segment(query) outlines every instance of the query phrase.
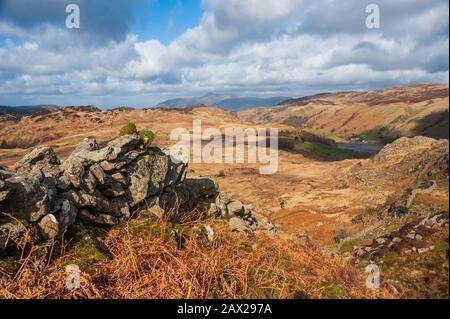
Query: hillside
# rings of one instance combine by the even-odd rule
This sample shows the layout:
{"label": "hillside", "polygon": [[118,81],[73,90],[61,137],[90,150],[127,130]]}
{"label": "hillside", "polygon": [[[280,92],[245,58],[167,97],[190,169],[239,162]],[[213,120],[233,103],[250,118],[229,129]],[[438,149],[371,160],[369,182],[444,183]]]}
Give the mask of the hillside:
{"label": "hillside", "polygon": [[449,120],[449,92],[448,85],[440,84],[428,84],[408,87],[394,88],[364,92],[349,92],[320,94],[304,98],[287,100],[277,106],[266,108],[258,108],[240,111],[236,114],[241,120],[257,124],[278,123],[288,125],[301,129],[309,129],[325,135],[348,139],[353,136],[358,136],[370,140],[391,140],[401,136],[415,136],[420,135],[438,138],[448,138]]}

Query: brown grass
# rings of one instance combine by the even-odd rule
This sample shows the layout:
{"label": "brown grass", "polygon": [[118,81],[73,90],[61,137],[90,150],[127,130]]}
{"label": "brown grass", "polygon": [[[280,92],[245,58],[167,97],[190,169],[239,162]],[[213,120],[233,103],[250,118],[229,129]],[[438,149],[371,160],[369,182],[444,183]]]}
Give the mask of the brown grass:
{"label": "brown grass", "polygon": [[[365,274],[339,257],[326,256],[314,248],[305,248],[291,240],[270,238],[263,234],[258,234],[253,237],[231,234],[226,223],[212,222],[216,238],[212,244],[200,235],[201,224],[172,225],[157,223],[148,219],[137,219],[110,231],[99,238],[105,258],[96,259],[91,256],[79,255],[81,250],[78,243],[67,249],[63,257],[49,264],[45,263],[29,254],[18,261],[19,270],[13,274],[3,269],[3,278],[0,282],[0,298],[143,298],[147,299],[160,298],[186,298],[190,299],[219,298],[360,298],[391,297],[385,290],[374,292],[366,289],[364,283]],[[81,263],[90,262],[88,269],[82,272],[81,289],[69,290],[64,287],[65,274],[63,265],[74,261]],[[169,230],[173,226],[180,229],[184,239],[182,246],[175,244]]]}

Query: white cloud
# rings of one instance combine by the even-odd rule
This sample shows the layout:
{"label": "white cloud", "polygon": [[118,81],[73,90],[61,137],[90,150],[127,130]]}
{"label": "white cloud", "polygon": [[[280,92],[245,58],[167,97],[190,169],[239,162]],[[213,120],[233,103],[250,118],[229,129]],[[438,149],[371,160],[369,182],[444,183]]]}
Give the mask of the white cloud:
{"label": "white cloud", "polygon": [[[157,39],[139,42],[136,36],[130,34],[120,41],[111,41],[95,46],[84,42],[65,29],[59,29],[50,25],[42,25],[28,29],[0,21],[0,35],[16,39],[5,41],[0,51],[0,105],[10,100],[30,99],[30,101],[70,104],[84,103],[150,105],[168,97],[200,94],[207,91],[247,93],[254,95],[284,95],[297,96],[318,91],[339,90],[409,84],[420,82],[448,82],[448,33],[441,31],[448,27],[448,1],[416,1],[395,5],[385,2],[386,6],[382,11],[387,15],[385,29],[374,31],[351,27],[364,20],[364,13],[347,12],[345,17],[334,16],[341,10],[346,10],[347,6],[339,7],[340,1],[323,0],[322,19],[318,1],[272,0],[222,1],[204,0],[205,13],[199,25],[187,31],[169,45],[163,45]],[[393,12],[396,16],[397,24],[391,23]],[[405,27],[404,35],[398,32]],[[406,6],[405,14],[400,10]]]}

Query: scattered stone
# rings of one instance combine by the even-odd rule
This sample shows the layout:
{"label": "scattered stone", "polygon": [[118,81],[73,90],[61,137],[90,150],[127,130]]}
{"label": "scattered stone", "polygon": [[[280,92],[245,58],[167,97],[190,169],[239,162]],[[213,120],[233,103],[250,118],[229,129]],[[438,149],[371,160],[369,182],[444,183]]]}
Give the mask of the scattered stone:
{"label": "scattered stone", "polygon": [[231,231],[240,233],[241,232],[251,232],[246,222],[245,221],[237,217],[232,217],[229,221],[229,226]]}
{"label": "scattered stone", "polygon": [[243,204],[239,201],[238,200],[234,200],[227,204],[227,210],[229,215],[232,216],[238,216],[242,217],[244,212],[244,208]]}

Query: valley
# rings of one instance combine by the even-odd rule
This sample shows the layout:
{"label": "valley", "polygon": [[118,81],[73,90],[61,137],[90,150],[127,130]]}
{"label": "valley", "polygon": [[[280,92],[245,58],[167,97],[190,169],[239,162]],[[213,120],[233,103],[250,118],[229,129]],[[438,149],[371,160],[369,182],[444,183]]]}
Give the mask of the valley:
{"label": "valley", "polygon": [[[439,86],[405,88],[401,95],[397,89],[365,93],[341,93],[291,101],[286,105],[246,110],[234,114],[219,108],[202,106],[179,109],[139,109],[123,108],[103,111],[93,107],[65,107],[23,116],[1,115],[0,140],[4,140],[9,147],[0,150],[0,165],[5,169],[12,169],[14,164],[37,145],[52,147],[59,158],[66,159],[80,142],[87,137],[96,139],[100,146],[105,146],[126,123],[133,122],[139,128],[152,130],[155,134],[154,144],[164,149],[175,143],[169,138],[173,128],[186,128],[192,132],[194,120],[202,120],[202,128],[215,127],[224,132],[226,127],[251,128],[263,127],[280,129],[280,141],[287,138],[291,143],[280,143],[278,171],[271,175],[260,175],[257,164],[220,164],[190,163],[187,174],[191,178],[209,177],[217,181],[222,192],[230,192],[241,202],[250,206],[258,220],[269,221],[275,225],[283,239],[302,238],[327,253],[338,253],[347,258],[351,258],[372,241],[396,231],[408,223],[438,213],[446,213],[448,226],[448,139],[436,139],[432,137],[446,137],[441,127],[448,126],[448,120],[439,119],[439,126],[429,119],[435,117],[431,114],[448,112],[448,87]],[[422,177],[436,182],[436,187],[428,194],[417,195],[406,209],[404,203],[414,189],[423,189]],[[398,138],[393,143],[383,144],[393,134]],[[430,137],[412,137],[416,131]],[[445,236],[445,230],[439,228],[436,236]],[[368,134],[380,126],[375,135]],[[404,249],[396,253],[405,257]],[[439,162],[431,171],[429,166]],[[354,153],[355,148],[365,150]]]}

